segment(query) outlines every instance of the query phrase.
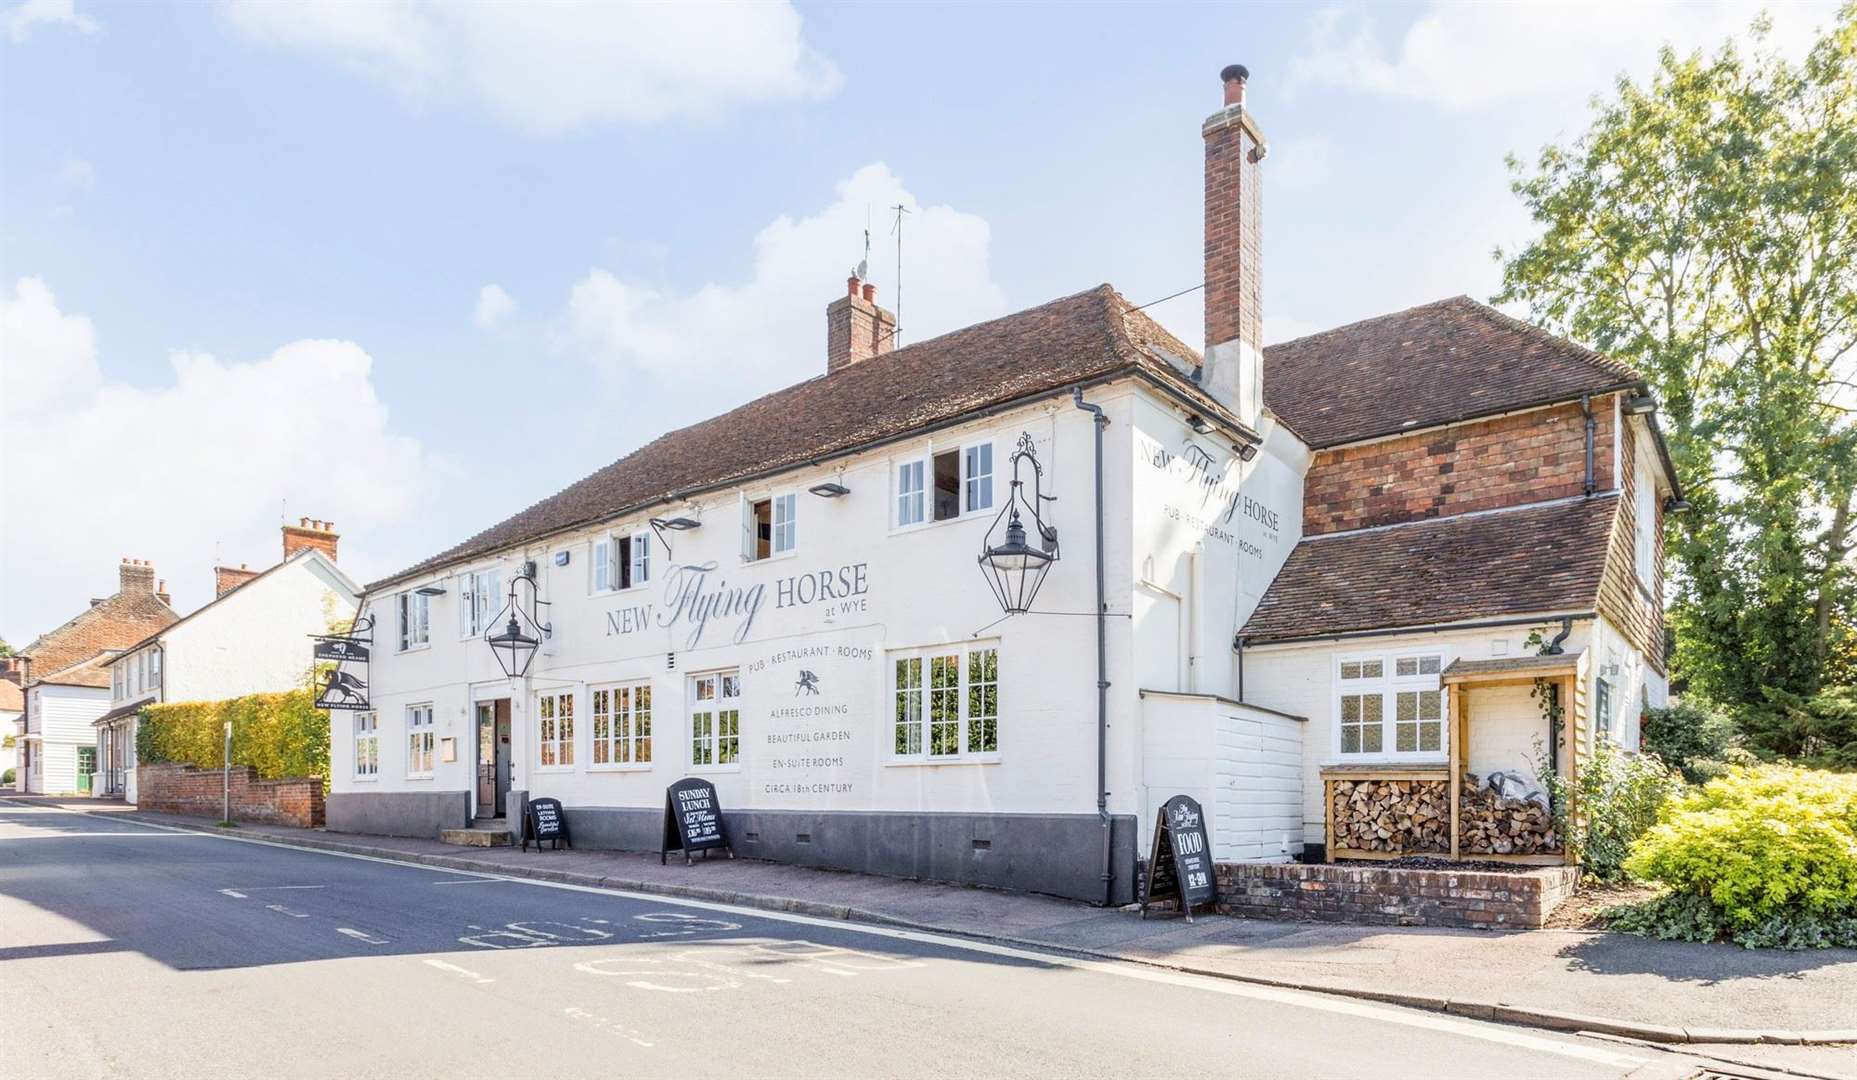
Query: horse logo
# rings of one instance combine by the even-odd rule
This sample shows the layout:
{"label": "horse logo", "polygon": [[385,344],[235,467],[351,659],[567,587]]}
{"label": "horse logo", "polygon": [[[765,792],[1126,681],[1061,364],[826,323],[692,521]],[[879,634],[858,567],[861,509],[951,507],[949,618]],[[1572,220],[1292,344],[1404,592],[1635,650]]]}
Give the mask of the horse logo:
{"label": "horse logo", "polygon": [[796,683],[795,696],[808,695],[819,695],[819,678],[813,671],[801,669]]}

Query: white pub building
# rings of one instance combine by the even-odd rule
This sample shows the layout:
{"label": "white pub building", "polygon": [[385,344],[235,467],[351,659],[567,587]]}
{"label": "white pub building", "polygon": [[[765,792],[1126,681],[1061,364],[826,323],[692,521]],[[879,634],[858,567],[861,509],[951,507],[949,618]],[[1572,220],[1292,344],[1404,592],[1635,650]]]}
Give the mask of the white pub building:
{"label": "white pub building", "polygon": [[[668,785],[690,775],[714,782],[736,851],[744,856],[1128,902],[1157,806],[1181,792],[1200,800],[1218,861],[1294,860],[1337,846],[1326,785],[1377,771],[1456,785],[1502,771],[1534,786],[1533,742],[1563,740],[1562,770],[1597,736],[1635,744],[1636,711],[1665,697],[1657,524],[1677,499],[1642,380],[1622,365],[1459,297],[1261,350],[1258,227],[1264,141],[1243,103],[1244,71],[1225,70],[1225,106],[1206,120],[1206,350],[1181,343],[1107,285],[896,350],[893,317],[856,278],[828,308],[826,373],[655,441],[460,545],[368,587],[364,610],[374,621],[367,710],[335,713],[328,823],[335,830],[426,836],[471,824],[516,831],[525,798],[560,799],[577,848],[658,849]],[[1555,736],[1518,679],[1567,685],[1574,705]],[[512,617],[536,648],[509,663],[492,652]]]}

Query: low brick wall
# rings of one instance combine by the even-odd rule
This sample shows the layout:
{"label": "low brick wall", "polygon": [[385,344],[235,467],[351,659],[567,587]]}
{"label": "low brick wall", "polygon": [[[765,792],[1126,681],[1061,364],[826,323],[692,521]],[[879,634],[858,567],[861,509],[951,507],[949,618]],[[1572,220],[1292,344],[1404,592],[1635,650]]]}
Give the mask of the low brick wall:
{"label": "low brick wall", "polygon": [[[230,769],[231,816],[234,821],[249,821],[309,828],[325,825],[325,807],[322,780],[316,777],[260,780],[249,765]],[[137,807],[148,810],[219,818],[223,810],[225,788],[221,770],[174,764],[142,765],[137,768]]]}
{"label": "low brick wall", "polygon": [[1306,920],[1374,925],[1512,929],[1539,929],[1554,909],[1572,894],[1580,878],[1577,866],[1533,868],[1512,873],[1482,872],[1351,865],[1283,864],[1219,864],[1216,869],[1220,897],[1217,909],[1224,914],[1272,920]]}

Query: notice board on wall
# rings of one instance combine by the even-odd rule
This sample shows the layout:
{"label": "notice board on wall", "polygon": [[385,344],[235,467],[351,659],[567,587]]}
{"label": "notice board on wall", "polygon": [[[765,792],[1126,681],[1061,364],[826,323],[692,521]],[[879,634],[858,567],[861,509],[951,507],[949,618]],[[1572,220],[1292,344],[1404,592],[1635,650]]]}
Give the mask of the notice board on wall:
{"label": "notice board on wall", "polygon": [[667,788],[663,838],[660,856],[663,865],[670,850],[682,850],[688,866],[692,851],[702,851],[706,858],[711,850],[723,850],[733,859],[733,853],[715,787],[711,782],[698,778],[685,778]]}

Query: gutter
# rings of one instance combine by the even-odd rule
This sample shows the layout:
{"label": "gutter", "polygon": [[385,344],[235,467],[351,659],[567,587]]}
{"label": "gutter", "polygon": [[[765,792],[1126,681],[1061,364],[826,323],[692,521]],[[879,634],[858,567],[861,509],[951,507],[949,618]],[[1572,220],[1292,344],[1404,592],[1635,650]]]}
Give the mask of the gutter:
{"label": "gutter", "polygon": [[[1282,637],[1249,642],[1253,646],[1269,646],[1431,633],[1438,633],[1537,624],[1559,621],[1586,621],[1596,619],[1599,613],[1590,610],[1581,612],[1554,613],[1469,622],[1442,624],[1430,624]],[[1242,650],[1247,643],[1245,636],[1241,633],[1234,638],[1233,647],[1242,658]]]}
{"label": "gutter", "polygon": [[1104,892],[1102,906],[1109,907],[1113,899],[1113,862],[1112,845],[1113,821],[1107,809],[1108,797],[1106,769],[1108,692],[1110,684],[1107,679],[1107,630],[1104,535],[1103,432],[1110,422],[1100,406],[1084,402],[1083,390],[1080,386],[1072,392],[1075,408],[1093,414],[1095,477],[1095,560],[1097,671],[1097,809],[1101,827],[1102,847],[1101,878]]}
{"label": "gutter", "polygon": [[[1200,403],[1147,368],[1130,363],[1096,376],[969,411],[953,417],[827,453],[672,492],[641,502],[585,517],[568,524],[472,554],[461,555],[402,572],[367,585],[360,594],[364,596],[386,591],[395,585],[499,553],[521,549],[601,523],[660,506],[679,504],[701,494],[747,485],[809,465],[816,467],[1044,401],[1070,397],[1132,376],[1214,423],[1221,433],[1242,443],[1260,445],[1263,437],[1235,419],[1220,415],[1225,410],[1212,399]],[[1207,416],[1208,404],[1219,410]]]}

